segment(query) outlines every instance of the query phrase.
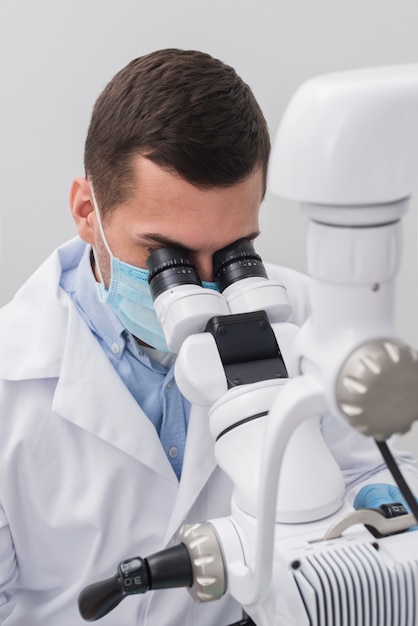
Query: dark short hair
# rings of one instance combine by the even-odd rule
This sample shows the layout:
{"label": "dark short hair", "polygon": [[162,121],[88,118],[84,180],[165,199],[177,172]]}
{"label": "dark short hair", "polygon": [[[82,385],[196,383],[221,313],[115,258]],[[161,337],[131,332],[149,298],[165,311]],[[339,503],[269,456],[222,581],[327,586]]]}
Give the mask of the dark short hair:
{"label": "dark short hair", "polygon": [[243,181],[259,167],[266,173],[270,147],[269,134],[264,116],[251,90],[231,67],[203,52],[189,50],[163,49],[143,56],[132,61],[113,77],[95,103],[85,145],[85,174],[92,182],[104,214],[130,197],[133,183],[132,157],[142,155],[169,171],[174,171],[185,180],[202,188],[227,187]]}

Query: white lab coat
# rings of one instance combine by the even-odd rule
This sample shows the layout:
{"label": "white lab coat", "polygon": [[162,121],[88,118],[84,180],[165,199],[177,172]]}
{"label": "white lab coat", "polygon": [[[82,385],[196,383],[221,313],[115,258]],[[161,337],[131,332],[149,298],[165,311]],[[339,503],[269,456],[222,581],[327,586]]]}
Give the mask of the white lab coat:
{"label": "white lab coat", "polygon": [[[201,521],[228,514],[231,494],[231,482],[216,465],[206,412],[203,408],[192,407],[182,477],[180,485],[161,446],[155,429],[126,388],[59,283],[62,270],[77,265],[85,245],[77,238],[58,249],[38,270],[0,313],[0,621],[15,626],[75,626],[87,623],[78,615],[77,594],[88,584],[112,576],[121,560],[135,556],[146,556],[165,547],[184,521]],[[99,622],[105,626],[226,626],[240,617],[240,610],[229,597],[206,605],[195,604],[185,589],[152,592],[124,600],[118,608]],[[324,429],[324,435],[335,450],[349,485],[363,480],[378,462],[369,448],[359,446],[357,440],[368,441],[350,430],[341,432],[333,420]],[[290,270],[268,268],[270,273],[280,275],[287,285],[297,321],[301,322],[307,311],[307,279]],[[17,599],[16,610],[6,619],[14,605],[9,597],[12,592]]]}

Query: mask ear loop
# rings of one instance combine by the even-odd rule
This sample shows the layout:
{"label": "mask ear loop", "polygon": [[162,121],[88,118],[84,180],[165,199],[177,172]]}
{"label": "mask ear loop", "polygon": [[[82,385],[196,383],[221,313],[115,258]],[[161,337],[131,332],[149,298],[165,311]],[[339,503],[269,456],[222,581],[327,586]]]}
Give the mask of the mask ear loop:
{"label": "mask ear loop", "polygon": [[[103,242],[107,251],[109,255],[110,259],[112,259],[113,255],[111,251],[106,237],[104,231],[102,222],[100,212],[92,184],[89,180],[89,182],[93,204],[95,210],[100,232]],[[96,252],[94,246],[92,246],[92,250],[94,259],[102,285],[105,287],[105,284]]]}

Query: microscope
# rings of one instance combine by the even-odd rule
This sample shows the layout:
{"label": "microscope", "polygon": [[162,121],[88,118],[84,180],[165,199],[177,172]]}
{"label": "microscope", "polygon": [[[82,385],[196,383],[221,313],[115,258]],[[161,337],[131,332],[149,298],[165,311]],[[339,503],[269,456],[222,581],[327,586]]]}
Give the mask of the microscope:
{"label": "microscope", "polygon": [[[243,607],[244,617],[237,625],[276,626],[418,626],[418,550],[415,532],[405,532],[418,522],[418,505],[392,457],[386,440],[394,433],[405,433],[418,417],[418,353],[398,336],[394,323],[394,289],[401,258],[401,221],[418,181],[418,64],[347,72],[315,78],[302,85],[288,105],[276,137],[269,168],[269,187],[274,193],[300,202],[308,220],[307,255],[312,313],[301,329],[289,321],[291,310],[284,286],[269,280],[263,263],[249,240],[241,240],[216,253],[213,268],[221,292],[203,289],[195,269],[184,250],[167,248],[153,252],[148,261],[154,304],[170,349],[178,354],[175,373],[178,387],[190,401],[207,407],[217,463],[234,483],[230,517],[182,526],[176,544],[147,558],[136,557],[122,562],[113,578],[89,586],[80,593],[79,608],[85,620],[95,621],[116,607],[128,595],[166,587],[187,587],[197,602],[215,601],[227,592]],[[321,436],[320,416],[328,412],[366,436],[374,438],[412,512],[395,503],[387,508],[354,510],[345,500],[342,475]]]}

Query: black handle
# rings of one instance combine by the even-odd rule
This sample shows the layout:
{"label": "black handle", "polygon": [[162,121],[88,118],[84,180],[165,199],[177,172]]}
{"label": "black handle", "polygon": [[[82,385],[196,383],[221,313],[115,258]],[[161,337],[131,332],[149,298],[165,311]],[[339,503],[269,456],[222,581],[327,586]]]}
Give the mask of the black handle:
{"label": "black handle", "polygon": [[114,577],[95,583],[83,589],[79,596],[78,605],[81,616],[87,621],[96,621],[114,609],[121,601],[124,597],[118,577]]}
{"label": "black handle", "polygon": [[96,621],[114,609],[127,595],[144,593],[150,589],[162,589],[189,586],[193,585],[193,570],[188,550],[184,544],[179,544],[166,549],[152,555],[147,558],[136,557],[123,561],[119,564],[117,574],[113,577],[93,584],[83,589],[79,596],[78,605],[81,616],[87,621]]}

